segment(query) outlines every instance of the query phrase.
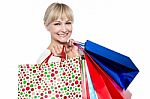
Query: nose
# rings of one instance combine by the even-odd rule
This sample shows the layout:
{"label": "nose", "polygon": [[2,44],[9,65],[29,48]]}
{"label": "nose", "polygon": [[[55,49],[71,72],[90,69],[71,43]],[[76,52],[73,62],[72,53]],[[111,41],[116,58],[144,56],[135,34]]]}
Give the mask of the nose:
{"label": "nose", "polygon": [[63,24],[61,28],[62,32],[67,32],[67,28],[65,24]]}

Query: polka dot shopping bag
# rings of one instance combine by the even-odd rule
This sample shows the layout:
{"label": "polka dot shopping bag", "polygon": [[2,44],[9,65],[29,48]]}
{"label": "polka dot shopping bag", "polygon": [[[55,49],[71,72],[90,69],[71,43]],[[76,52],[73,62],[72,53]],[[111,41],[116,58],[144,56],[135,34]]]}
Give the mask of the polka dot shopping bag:
{"label": "polka dot shopping bag", "polygon": [[19,69],[18,74],[18,99],[82,99],[82,90],[81,81],[82,83],[81,76],[81,66],[79,57],[74,57],[69,59],[63,60],[60,62],[53,62],[49,64],[47,60],[49,59],[51,55],[44,60],[42,64],[23,64],[18,66]]}

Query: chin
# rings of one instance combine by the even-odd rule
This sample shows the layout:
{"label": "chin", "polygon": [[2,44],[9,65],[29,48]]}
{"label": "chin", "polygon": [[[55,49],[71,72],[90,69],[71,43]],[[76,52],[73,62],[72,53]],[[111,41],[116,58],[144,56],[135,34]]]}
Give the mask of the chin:
{"label": "chin", "polygon": [[63,43],[67,43],[68,39],[63,40],[65,39],[59,39],[58,42]]}

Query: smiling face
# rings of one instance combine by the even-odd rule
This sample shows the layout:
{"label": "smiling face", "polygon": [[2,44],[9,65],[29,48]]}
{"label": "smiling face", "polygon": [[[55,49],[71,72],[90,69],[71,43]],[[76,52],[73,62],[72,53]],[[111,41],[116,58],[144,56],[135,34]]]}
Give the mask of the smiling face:
{"label": "smiling face", "polygon": [[71,21],[67,18],[62,18],[64,19],[61,18],[57,18],[59,19],[55,20],[52,22],[47,26],[47,30],[51,33],[51,42],[66,43],[70,37],[72,33],[72,21]]}
{"label": "smiling face", "polygon": [[49,32],[51,33],[51,42],[60,43],[66,43],[70,37],[72,33],[72,28],[73,18],[73,14],[72,10],[68,5],[61,3],[54,3],[50,5],[47,9],[44,16],[44,24]]}

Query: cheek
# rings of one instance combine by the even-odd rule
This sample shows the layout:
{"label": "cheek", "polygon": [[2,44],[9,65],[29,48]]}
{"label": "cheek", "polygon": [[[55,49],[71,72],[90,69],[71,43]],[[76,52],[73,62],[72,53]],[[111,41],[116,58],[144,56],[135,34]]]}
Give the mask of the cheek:
{"label": "cheek", "polygon": [[69,31],[73,32],[72,31],[72,25],[67,27]]}
{"label": "cheek", "polygon": [[55,34],[59,32],[60,30],[60,29],[55,27],[51,27],[50,26],[49,31],[51,34]]}

